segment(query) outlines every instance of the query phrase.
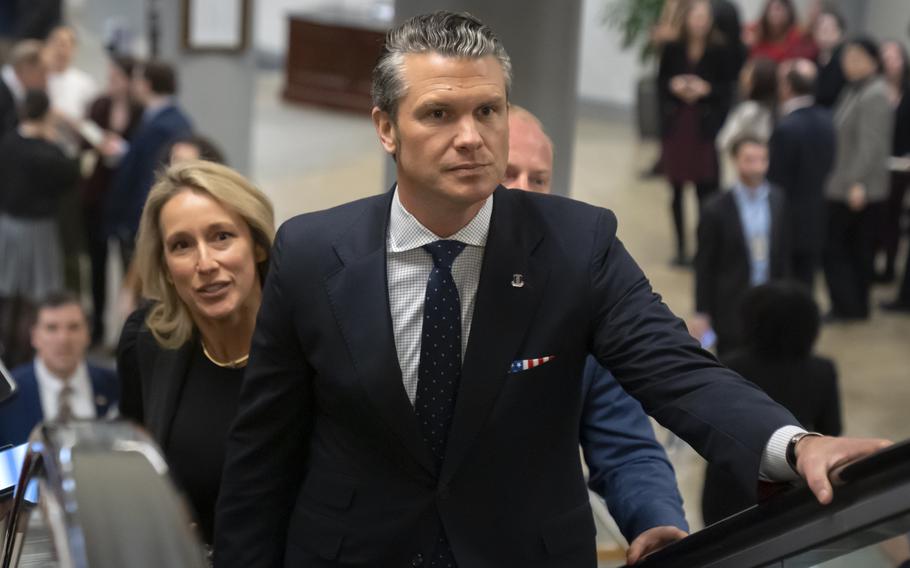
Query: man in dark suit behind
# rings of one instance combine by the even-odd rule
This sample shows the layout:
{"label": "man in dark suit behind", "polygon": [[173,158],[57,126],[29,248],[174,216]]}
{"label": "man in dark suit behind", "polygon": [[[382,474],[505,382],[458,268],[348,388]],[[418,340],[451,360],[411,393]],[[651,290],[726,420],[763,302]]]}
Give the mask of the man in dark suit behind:
{"label": "man in dark suit behind", "polygon": [[616,236],[616,219],[609,211],[563,198],[501,188],[508,155],[508,89],[511,64],[503,46],[488,28],[470,15],[438,12],[409,19],[390,31],[374,74],[374,121],[382,146],[396,159],[397,183],[392,192],[287,221],[276,237],[236,419],[228,438],[215,530],[216,567],[334,566],[589,567],[596,563],[593,520],[578,456],[582,371],[589,352],[654,416],[707,456],[746,480],[787,480],[804,474],[823,503],[832,497],[826,471],[840,459],[867,454],[888,442],[806,436],[791,414],[703,352],[659,298]]}
{"label": "man in dark suit behind", "polygon": [[4,65],[0,71],[0,136],[18,126],[18,107],[23,101],[28,90],[44,90],[46,86],[46,78],[47,70],[42,57],[42,43],[36,40],[25,40],[16,44],[11,51],[8,63]]}
{"label": "man in dark suit behind", "polygon": [[741,344],[742,334],[739,306],[743,296],[750,287],[785,277],[789,271],[787,262],[789,241],[785,221],[785,199],[781,193],[767,182],[768,154],[767,146],[757,138],[746,136],[736,141],[731,150],[739,181],[732,189],[712,199],[702,211],[698,231],[698,247],[695,266],[695,290],[696,312],[708,322],[697,327],[712,327],[717,336],[717,351],[722,354],[737,348]]}
{"label": "man in dark suit behind", "polygon": [[105,418],[116,411],[119,394],[119,383],[113,371],[94,366],[84,360],[90,337],[86,315],[76,297],[68,293],[52,294],[39,305],[35,323],[32,329],[32,344],[37,352],[34,361],[12,369],[11,374],[18,387],[13,396],[0,404],[0,447],[25,443],[32,429],[43,420],[66,420],[72,418]]}
{"label": "man in dark suit behind", "polygon": [[115,135],[111,135],[104,143],[102,150],[109,159],[119,159],[118,168],[107,197],[104,219],[104,231],[108,238],[114,238],[119,242],[126,263],[131,258],[141,212],[149,191],[154,181],[155,171],[165,158],[164,151],[174,140],[191,132],[192,128],[190,119],[178,106],[175,98],[178,88],[176,72],[171,65],[158,61],[149,61],[136,67],[134,71],[133,86],[134,95],[145,107],[143,118],[130,143]]}
{"label": "man in dark suit behind", "polygon": [[787,198],[788,210],[787,226],[791,239],[789,266],[792,277],[812,290],[814,285],[814,277],[820,266],[825,239],[825,185],[833,167],[836,153],[836,132],[830,110],[815,104],[813,96],[817,72],[814,64],[806,59],[784,62],[779,70],[780,119],[774,130],[769,143],[770,158],[768,180],[783,191]]}

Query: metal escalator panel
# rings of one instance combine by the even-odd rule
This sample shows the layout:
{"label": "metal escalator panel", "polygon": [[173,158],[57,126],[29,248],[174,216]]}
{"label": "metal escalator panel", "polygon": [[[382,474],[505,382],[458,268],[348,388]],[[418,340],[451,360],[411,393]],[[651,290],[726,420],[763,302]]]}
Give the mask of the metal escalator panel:
{"label": "metal escalator panel", "polygon": [[[164,459],[146,434],[128,423],[74,422],[63,425],[42,424],[32,434],[16,493],[14,507],[3,537],[1,568],[18,568],[43,566],[69,568],[159,567],[202,568],[207,566],[204,549],[192,528],[188,509],[170,481]],[[26,487],[36,481],[40,484],[35,505],[29,503]]]}

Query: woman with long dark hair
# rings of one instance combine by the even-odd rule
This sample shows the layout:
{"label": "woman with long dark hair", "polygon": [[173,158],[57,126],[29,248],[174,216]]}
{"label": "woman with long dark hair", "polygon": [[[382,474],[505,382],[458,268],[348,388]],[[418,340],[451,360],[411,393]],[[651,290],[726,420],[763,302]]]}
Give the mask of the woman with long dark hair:
{"label": "woman with long dark hair", "polygon": [[686,249],[686,234],[684,221],[683,200],[685,184],[694,183],[700,203],[718,189],[718,160],[714,142],[729,110],[731,77],[722,41],[714,30],[711,3],[707,0],[695,0],[686,11],[680,39],[666,45],[661,57],[658,78],[662,118],[662,147],[665,173],[673,189],[672,210],[676,239],[676,256],[673,263],[680,265],[690,264]]}
{"label": "woman with long dark hair", "polygon": [[811,37],[807,37],[800,28],[795,7],[792,0],[769,0],[766,4],[760,19],[751,31],[750,58],[765,57],[771,59],[779,63],[788,59],[803,58],[814,60],[817,55],[817,50]]}

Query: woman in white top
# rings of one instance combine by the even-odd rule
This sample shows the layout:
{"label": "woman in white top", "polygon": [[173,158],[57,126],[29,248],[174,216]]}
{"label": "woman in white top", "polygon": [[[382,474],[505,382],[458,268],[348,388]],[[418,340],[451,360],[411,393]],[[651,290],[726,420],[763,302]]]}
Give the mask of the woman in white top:
{"label": "woman in white top", "polygon": [[773,60],[765,58],[757,58],[747,62],[741,71],[739,85],[741,102],[737,104],[729,114],[716,139],[718,154],[723,157],[721,168],[721,176],[723,187],[728,188],[736,183],[735,172],[729,158],[729,151],[738,138],[749,135],[766,142],[770,139],[774,124],[775,107],[777,92],[777,65]]}

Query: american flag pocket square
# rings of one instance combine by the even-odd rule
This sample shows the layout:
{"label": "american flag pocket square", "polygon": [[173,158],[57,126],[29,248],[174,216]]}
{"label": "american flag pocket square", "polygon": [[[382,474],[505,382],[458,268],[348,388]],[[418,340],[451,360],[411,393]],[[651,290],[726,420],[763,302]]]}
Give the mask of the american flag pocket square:
{"label": "american flag pocket square", "polygon": [[513,361],[508,372],[511,374],[522,372],[542,365],[556,358],[553,356],[545,356],[545,357],[517,360]]}

